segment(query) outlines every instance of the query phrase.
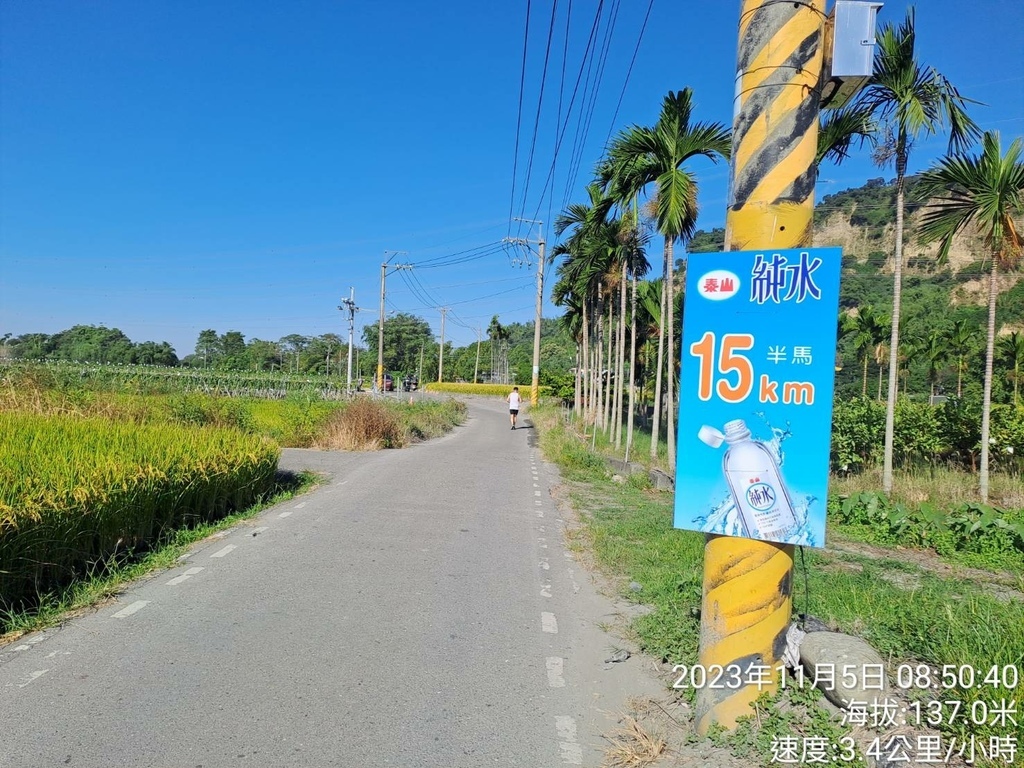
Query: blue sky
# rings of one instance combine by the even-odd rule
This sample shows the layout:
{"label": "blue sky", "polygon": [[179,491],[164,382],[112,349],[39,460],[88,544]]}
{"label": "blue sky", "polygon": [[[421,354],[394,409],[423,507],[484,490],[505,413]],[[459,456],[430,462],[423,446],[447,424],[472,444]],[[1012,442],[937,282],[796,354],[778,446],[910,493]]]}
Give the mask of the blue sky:
{"label": "blue sky", "polygon": [[[119,327],[135,341],[170,341],[184,357],[204,327],[275,340],[287,334],[348,333],[338,304],[354,287],[360,325],[376,323],[384,251],[406,251],[392,261],[420,266],[388,277],[388,311],[413,312],[440,329],[439,305],[451,306],[445,337],[463,346],[497,313],[503,323],[533,319],[535,271],[500,239],[537,233],[509,220],[510,215],[543,220],[550,248],[550,223],[565,201],[582,200],[588,175],[612,129],[654,121],[666,90],[693,87],[700,119],[730,122],[739,2],[654,1],[642,43],[636,46],[649,4],[644,0],[605,1],[596,36],[598,54],[568,110],[599,0],[574,0],[566,38],[568,0],[558,2],[546,80],[542,74],[553,0],[533,0],[528,38],[526,2],[418,2],[121,0],[0,2],[0,333],[54,332],[81,323]],[[934,0],[917,5],[921,59],[937,66],[968,96],[988,104],[972,111],[983,128],[1001,130],[1005,142],[1024,133],[1024,55],[1019,44],[1024,8],[1017,2]],[[724,223],[728,168],[701,160],[692,166],[701,181],[702,229]],[[823,168],[817,197],[893,173],[872,167],[866,151],[841,168]],[[922,141],[912,155],[911,171],[926,167],[946,146],[938,137]],[[902,19],[907,4],[888,2],[880,20]],[[556,160],[554,148],[559,115],[568,120]],[[521,120],[518,105],[525,38],[527,53]],[[542,78],[545,93],[530,162]]]}

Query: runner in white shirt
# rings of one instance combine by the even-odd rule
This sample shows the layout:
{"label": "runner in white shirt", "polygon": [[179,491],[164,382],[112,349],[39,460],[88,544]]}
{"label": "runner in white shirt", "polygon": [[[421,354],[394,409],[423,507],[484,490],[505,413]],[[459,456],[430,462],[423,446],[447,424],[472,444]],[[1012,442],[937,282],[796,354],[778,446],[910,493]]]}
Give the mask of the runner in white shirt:
{"label": "runner in white shirt", "polygon": [[505,399],[509,403],[510,411],[511,430],[515,430],[516,426],[516,421],[518,413],[522,401],[517,387],[514,387],[513,389]]}

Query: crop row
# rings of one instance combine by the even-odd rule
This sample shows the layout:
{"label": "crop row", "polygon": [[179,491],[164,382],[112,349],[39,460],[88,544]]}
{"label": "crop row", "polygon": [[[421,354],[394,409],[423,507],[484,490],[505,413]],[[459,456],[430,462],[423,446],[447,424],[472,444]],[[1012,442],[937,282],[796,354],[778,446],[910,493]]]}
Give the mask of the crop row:
{"label": "crop row", "polygon": [[0,411],[0,520],[0,608],[11,608],[119,552],[146,546],[171,529],[217,518],[250,505],[273,490],[279,450],[270,440],[233,429],[169,424],[133,424],[97,418]]}
{"label": "crop row", "polygon": [[80,389],[131,391],[152,394],[190,393],[194,392],[241,397],[280,399],[292,394],[304,393],[327,399],[340,399],[346,397],[345,382],[337,377],[260,372],[236,372],[139,365],[119,365],[58,361],[54,362],[5,362],[0,378],[16,387],[28,377],[48,387]]}
{"label": "crop row", "polygon": [[[424,389],[428,392],[469,395],[498,396],[505,397],[514,389],[512,384],[501,384],[458,382],[432,382],[425,385]],[[529,397],[530,386],[520,387],[520,392],[525,398]],[[550,387],[542,386],[539,391],[542,396],[550,395]]]}

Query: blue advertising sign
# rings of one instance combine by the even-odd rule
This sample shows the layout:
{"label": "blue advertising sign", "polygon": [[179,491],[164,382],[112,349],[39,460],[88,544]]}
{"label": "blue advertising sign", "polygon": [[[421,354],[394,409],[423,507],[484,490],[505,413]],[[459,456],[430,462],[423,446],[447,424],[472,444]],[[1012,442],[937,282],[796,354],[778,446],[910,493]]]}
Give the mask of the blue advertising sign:
{"label": "blue advertising sign", "polygon": [[676,528],[815,547],[824,547],[841,253],[839,248],[694,253],[688,256],[683,329],[674,522]]}

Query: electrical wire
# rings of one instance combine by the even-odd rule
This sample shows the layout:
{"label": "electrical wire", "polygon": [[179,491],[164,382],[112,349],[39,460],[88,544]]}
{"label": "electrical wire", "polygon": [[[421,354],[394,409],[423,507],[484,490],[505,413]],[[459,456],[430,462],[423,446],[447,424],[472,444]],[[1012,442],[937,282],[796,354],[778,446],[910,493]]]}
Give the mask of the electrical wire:
{"label": "electrical wire", "polygon": [[513,215],[518,162],[518,153],[521,130],[522,110],[529,35],[529,29],[531,9],[531,0],[527,0],[526,16],[523,49],[517,120],[512,181],[512,188],[510,196],[509,221],[508,235],[511,233],[511,223]]}
{"label": "electrical wire", "polygon": [[604,40],[601,51],[598,57],[598,67],[586,117],[583,122],[578,151],[574,166],[572,166],[567,181],[562,207],[567,206],[578,179],[579,171],[590,130],[600,88],[604,73],[608,55],[618,16],[621,0],[614,0],[606,27]]}
{"label": "electrical wire", "polygon": [[479,259],[501,251],[504,245],[504,241],[497,241],[480,246],[453,253],[435,257],[418,262],[413,262],[412,267],[419,269],[429,269],[460,264]]}
{"label": "electrical wire", "polygon": [[646,13],[630,63],[628,67],[622,88],[610,123],[608,133],[605,142],[606,148],[609,144],[622,103],[638,53],[642,43],[647,25],[653,8],[654,0],[649,0],[648,8]]}
{"label": "electrical wire", "polygon": [[[559,91],[559,96],[556,120],[554,125],[556,137],[557,138],[558,125],[562,122],[562,109],[565,86],[565,77],[569,40],[569,34],[572,11],[572,0],[568,0],[565,31],[563,38],[563,48],[561,72]],[[548,211],[546,221],[552,222],[553,200],[553,196],[548,196]],[[553,167],[557,161],[557,154],[553,161]]]}
{"label": "electrical wire", "polygon": [[525,209],[531,177],[537,139],[542,111],[549,60],[558,4],[558,0],[553,1],[541,78],[538,101],[528,159],[526,175],[523,187],[521,212]]}
{"label": "electrical wire", "polygon": [[594,43],[595,36],[599,25],[604,0],[600,0],[584,53],[584,58],[581,63],[565,118],[558,132],[551,165],[548,172],[545,183],[540,195],[541,205],[552,182],[556,163],[565,135],[579,89],[588,56]]}

